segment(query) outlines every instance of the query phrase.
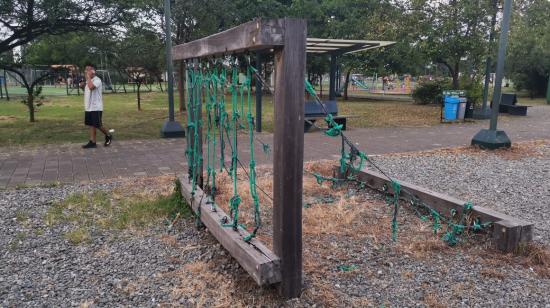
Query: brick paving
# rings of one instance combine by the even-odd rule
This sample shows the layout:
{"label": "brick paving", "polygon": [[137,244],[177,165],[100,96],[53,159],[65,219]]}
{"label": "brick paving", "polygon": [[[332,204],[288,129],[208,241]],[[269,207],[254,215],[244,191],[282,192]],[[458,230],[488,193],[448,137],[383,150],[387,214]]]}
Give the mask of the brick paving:
{"label": "brick paving", "polygon": [[[84,182],[121,177],[146,176],[185,173],[185,139],[156,139],[150,140],[114,141],[111,147],[99,146],[95,149],[82,149],[80,144],[48,145],[38,147],[0,148],[0,189],[29,185],[43,185],[56,182],[67,183]],[[425,150],[466,145],[470,143],[472,137],[479,129],[488,127],[488,121],[478,121],[474,123],[456,124],[444,124],[428,127],[365,128],[348,130],[347,135],[357,143],[358,147],[365,150],[371,155]],[[502,117],[499,123],[499,129],[504,129],[514,142],[541,139],[550,139],[550,106],[537,106],[530,108],[528,117]],[[332,159],[337,158],[340,139],[323,136],[319,131],[305,134],[305,160]],[[256,157],[259,164],[271,163],[272,154],[263,154],[261,145],[258,141],[255,145]],[[247,161],[249,156],[248,146],[240,146],[240,154],[243,161]],[[272,145],[272,134],[260,134],[257,139]],[[240,144],[247,143],[247,135],[240,137]],[[83,129],[83,142],[85,137]]]}

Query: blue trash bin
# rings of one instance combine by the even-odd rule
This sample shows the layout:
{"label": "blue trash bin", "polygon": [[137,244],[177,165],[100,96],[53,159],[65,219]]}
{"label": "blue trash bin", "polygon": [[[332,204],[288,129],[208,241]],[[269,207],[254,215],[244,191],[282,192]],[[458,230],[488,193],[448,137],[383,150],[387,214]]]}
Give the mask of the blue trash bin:
{"label": "blue trash bin", "polygon": [[445,120],[456,120],[458,115],[458,109],[460,101],[461,100],[457,97],[446,96],[444,100],[444,116]]}

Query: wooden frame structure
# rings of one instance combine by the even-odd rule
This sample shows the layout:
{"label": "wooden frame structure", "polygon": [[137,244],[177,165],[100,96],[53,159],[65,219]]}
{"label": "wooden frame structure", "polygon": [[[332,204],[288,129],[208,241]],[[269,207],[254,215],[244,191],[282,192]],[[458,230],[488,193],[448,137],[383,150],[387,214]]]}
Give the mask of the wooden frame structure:
{"label": "wooden frame structure", "polygon": [[[493,230],[492,236],[495,247],[499,250],[505,252],[511,252],[520,247],[520,245],[532,241],[533,235],[533,223],[524,221],[481,206],[474,206],[472,209],[472,215],[479,218],[481,223],[491,222]],[[449,213],[452,208],[458,213],[461,213],[466,202],[453,197],[436,192],[430,190],[407,182],[400,181],[401,186],[419,199],[424,200],[435,210],[441,213]],[[357,179],[363,182],[372,189],[383,191],[385,187],[388,193],[393,194],[392,186],[390,180],[382,174],[371,170],[355,171],[350,170]],[[350,174],[344,175],[340,173],[340,167],[336,166],[333,168],[335,177],[344,178]],[[402,194],[400,198],[406,201],[411,201],[409,195]]]}
{"label": "wooden frame structure", "polygon": [[[182,178],[182,193],[196,212],[201,206],[201,220],[224,247],[254,279],[260,286],[280,282],[280,290],[282,295],[287,298],[300,296],[302,286],[302,193],[303,171],[303,143],[304,84],[306,53],[306,21],[300,19],[285,18],[268,20],[255,20],[225,31],[195,41],[172,47],[173,61],[188,61],[194,59],[265,50],[274,52],[276,77],[274,99],[274,106],[273,184],[273,253],[255,238],[248,244],[241,238],[247,234],[245,230],[235,231],[220,224],[221,215],[227,216],[218,206],[215,213],[202,197],[203,191],[197,189],[194,196],[190,193],[192,188],[187,177]],[[178,80],[184,80],[181,74]],[[180,69],[179,74],[184,71]]]}

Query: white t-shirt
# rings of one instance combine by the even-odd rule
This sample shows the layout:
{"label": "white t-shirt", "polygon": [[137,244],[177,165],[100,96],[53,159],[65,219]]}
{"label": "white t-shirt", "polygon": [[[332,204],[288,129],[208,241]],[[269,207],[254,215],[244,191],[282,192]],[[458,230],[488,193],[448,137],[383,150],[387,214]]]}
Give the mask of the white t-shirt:
{"label": "white t-shirt", "polygon": [[96,76],[92,77],[92,81],[95,87],[93,90],[90,90],[87,83],[85,85],[84,97],[85,111],[103,111],[102,90],[102,83],[100,78]]}

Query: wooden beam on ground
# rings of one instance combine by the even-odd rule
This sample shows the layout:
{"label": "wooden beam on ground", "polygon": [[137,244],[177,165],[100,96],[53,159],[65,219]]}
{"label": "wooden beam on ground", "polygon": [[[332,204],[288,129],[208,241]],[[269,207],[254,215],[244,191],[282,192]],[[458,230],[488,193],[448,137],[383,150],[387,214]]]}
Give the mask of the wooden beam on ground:
{"label": "wooden beam on ground", "polygon": [[[264,245],[259,240],[254,238],[248,243],[242,239],[250,233],[240,228],[236,231],[229,227],[222,226],[221,221],[225,218],[229,217],[224,211],[215,204],[206,203],[210,200],[199,187],[196,187],[195,194],[192,196],[192,186],[187,176],[183,176],[179,178],[182,184],[182,195],[197,214],[200,206],[200,218],[202,222],[208,230],[218,241],[237,261],[249,274],[259,286],[275,284],[281,281],[280,259]],[[212,212],[212,205],[216,209]],[[231,224],[231,220],[228,220],[227,224]]]}
{"label": "wooden beam on ground", "polygon": [[304,138],[303,130],[304,124],[304,113],[306,45],[306,20],[284,18],[284,47],[275,49],[275,69],[276,75],[274,99],[274,105],[273,188],[273,243],[274,251],[281,259],[282,282],[280,289],[282,296],[286,298],[298,297],[302,290],[302,214],[303,170]]}
{"label": "wooden beam on ground", "polygon": [[266,20],[258,19],[210,36],[187,43],[172,47],[173,61],[180,60],[235,53],[246,51],[252,51],[264,49],[283,45],[283,39],[284,29],[283,27],[284,19],[276,19]]}
{"label": "wooden beam on ground", "polygon": [[[533,223],[527,222],[482,206],[473,206],[472,211],[473,218],[479,218],[481,223],[491,222],[493,227],[493,238],[496,248],[502,251],[507,252],[517,249],[519,245],[532,241],[533,235]],[[406,182],[399,180],[402,190],[406,190],[425,203],[445,216],[449,216],[452,208],[460,214],[466,202],[462,200],[443,194]],[[390,180],[382,174],[371,170],[366,170],[353,173],[359,180],[365,182],[367,186],[373,189],[382,191],[385,185],[389,193],[393,193]],[[408,202],[412,198],[407,194],[401,194],[401,199]],[[335,167],[334,171],[336,176],[342,178],[339,167]]]}

